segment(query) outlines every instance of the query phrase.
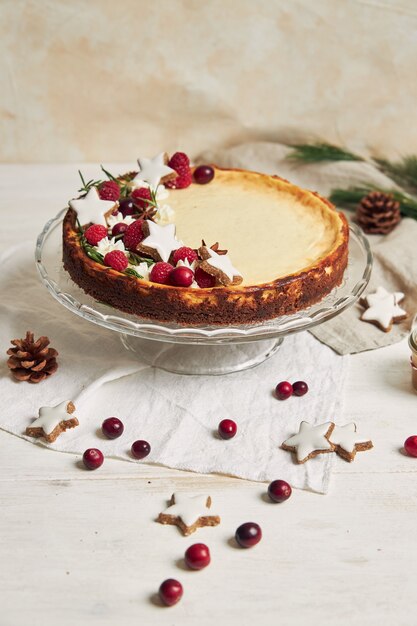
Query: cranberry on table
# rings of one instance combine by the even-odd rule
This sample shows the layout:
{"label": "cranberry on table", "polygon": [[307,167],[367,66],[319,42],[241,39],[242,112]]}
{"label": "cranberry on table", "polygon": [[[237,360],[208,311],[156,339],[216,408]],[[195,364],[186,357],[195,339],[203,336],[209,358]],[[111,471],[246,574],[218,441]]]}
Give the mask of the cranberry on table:
{"label": "cranberry on table", "polygon": [[132,444],[131,448],[131,452],[134,458],[138,459],[142,459],[146,457],[150,454],[151,448],[150,444],[144,440],[137,440]]}
{"label": "cranberry on table", "polygon": [[160,585],[159,592],[159,596],[162,602],[167,606],[172,606],[176,604],[181,598],[183,594],[183,589],[182,584],[178,581],[174,579],[167,579]]}
{"label": "cranberry on table", "polygon": [[210,553],[208,546],[202,543],[197,543],[192,545],[186,550],[185,555],[185,562],[188,567],[195,570],[200,570],[208,566],[211,560]]}
{"label": "cranberry on table", "polygon": [[293,386],[287,381],[281,381],[276,387],[276,394],[277,398],[281,400],[285,400],[292,396],[293,392]]}
{"label": "cranberry on table", "polygon": [[404,443],[404,448],[408,455],[415,457],[417,457],[417,435],[413,435],[413,436],[408,437]]}
{"label": "cranberry on table", "polygon": [[214,170],[211,166],[205,165],[201,165],[195,169],[194,174],[194,179],[197,184],[206,184],[210,182],[214,177]]}
{"label": "cranberry on table", "polygon": [[122,435],[124,430],[124,426],[121,420],[116,417],[109,417],[103,421],[102,426],[102,431],[104,435],[110,439],[115,439]]}
{"label": "cranberry on table", "polygon": [[170,273],[170,284],[176,286],[185,287],[189,287],[192,283],[194,279],[194,273],[191,269],[184,266],[180,266],[173,269]]}
{"label": "cranberry on table", "polygon": [[103,464],[104,458],[102,452],[98,449],[94,448],[90,448],[85,451],[83,455],[83,462],[86,468],[90,470],[94,470],[99,468]]}
{"label": "cranberry on table", "polygon": [[219,423],[218,428],[218,433],[221,438],[226,440],[232,438],[236,435],[237,431],[237,424],[233,420],[229,419],[224,419]]}
{"label": "cranberry on table", "polygon": [[237,542],[241,547],[245,548],[249,548],[257,544],[261,540],[262,536],[262,532],[260,527],[257,523],[251,522],[247,522],[238,527],[235,534],[235,538]]}
{"label": "cranberry on table", "polygon": [[133,199],[131,197],[127,197],[120,201],[118,211],[121,212],[124,217],[138,213],[138,210]]}
{"label": "cranberry on table", "polygon": [[297,381],[292,384],[293,389],[293,393],[297,396],[301,396],[305,395],[308,391],[309,389],[307,383],[304,381]]}
{"label": "cranberry on table", "polygon": [[287,482],[283,480],[276,480],[271,482],[268,488],[268,494],[270,498],[273,502],[280,503],[284,502],[291,496],[292,492],[291,486]]}
{"label": "cranberry on table", "polygon": [[128,225],[122,222],[119,222],[114,225],[112,229],[112,236],[118,236],[124,234],[127,229]]}

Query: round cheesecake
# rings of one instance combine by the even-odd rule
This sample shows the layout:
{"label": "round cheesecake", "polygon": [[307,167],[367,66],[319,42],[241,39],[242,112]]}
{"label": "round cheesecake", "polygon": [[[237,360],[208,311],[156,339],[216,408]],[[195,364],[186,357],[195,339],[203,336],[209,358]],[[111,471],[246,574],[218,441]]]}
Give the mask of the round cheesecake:
{"label": "round cheesecake", "polygon": [[219,247],[226,250],[242,278],[240,284],[218,285],[211,288],[180,287],[152,282],[131,276],[99,264],[88,256],[82,246],[74,209],[67,210],[63,227],[63,265],[76,283],[86,292],[98,300],[131,314],[150,319],[187,325],[222,325],[255,323],[299,311],[319,301],[341,282],[347,265],[349,232],[346,220],[330,203],[313,192],[303,190],[278,177],[243,170],[214,168],[215,176],[209,184],[190,184],[186,189],[170,189],[168,203],[175,213],[176,237],[187,246],[198,250],[203,239],[209,245],[219,241]]}

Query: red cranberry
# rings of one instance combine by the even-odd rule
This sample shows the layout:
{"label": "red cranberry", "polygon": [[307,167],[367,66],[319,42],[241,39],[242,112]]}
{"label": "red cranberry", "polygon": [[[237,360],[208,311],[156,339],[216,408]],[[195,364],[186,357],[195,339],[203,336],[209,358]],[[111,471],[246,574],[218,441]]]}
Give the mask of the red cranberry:
{"label": "red cranberry", "polygon": [[116,236],[123,235],[127,229],[127,224],[121,222],[115,224],[112,229],[112,236]]}
{"label": "red cranberry", "polygon": [[164,604],[168,606],[172,606],[176,604],[181,598],[183,594],[183,589],[182,584],[178,581],[174,579],[167,579],[160,585],[159,592],[159,596],[161,600]]}
{"label": "red cranberry", "polygon": [[286,500],[291,496],[292,492],[291,486],[287,482],[283,480],[276,480],[271,482],[268,488],[268,494],[270,498],[273,502],[280,503],[284,502]]}
{"label": "red cranberry", "polygon": [[251,522],[247,522],[238,527],[235,534],[235,538],[238,544],[242,547],[247,548],[251,547],[255,545],[261,540],[262,536],[262,532],[260,526],[256,523]]}
{"label": "red cranberry", "polygon": [[90,470],[94,470],[99,468],[103,464],[104,458],[102,452],[98,449],[94,448],[90,448],[85,451],[83,455],[83,462],[86,468]]}
{"label": "red cranberry", "polygon": [[417,457],[417,435],[408,437],[404,443],[404,448],[408,455],[415,457]]}
{"label": "red cranberry", "polygon": [[137,440],[132,444],[131,448],[131,452],[135,459],[142,459],[148,456],[151,450],[151,446],[147,441],[143,440]]}
{"label": "red cranberry", "polygon": [[192,283],[194,279],[194,272],[190,269],[184,266],[180,266],[173,269],[170,274],[170,284],[176,286],[185,287],[189,287]]}
{"label": "red cranberry", "polygon": [[293,393],[293,388],[291,384],[287,381],[281,381],[276,387],[276,394],[277,398],[281,400],[285,400],[289,398]]}
{"label": "red cranberry", "polygon": [[104,435],[110,439],[115,439],[122,435],[124,430],[124,426],[121,420],[115,417],[109,417],[103,421],[102,426],[102,431]]}
{"label": "red cranberry", "polygon": [[205,165],[201,165],[195,169],[194,174],[194,179],[196,183],[201,184],[206,184],[210,182],[214,177],[214,170],[211,166]]}
{"label": "red cranberry", "polygon": [[307,383],[303,381],[297,381],[292,384],[293,389],[293,393],[297,396],[301,396],[305,395],[308,391],[309,389]]}
{"label": "red cranberry", "polygon": [[218,432],[219,436],[223,439],[231,439],[236,435],[237,431],[237,425],[233,420],[229,419],[224,419],[219,423],[218,428]]}
{"label": "red cranberry", "polygon": [[185,562],[188,567],[195,570],[200,570],[204,568],[209,565],[211,559],[209,550],[208,546],[202,543],[197,543],[192,545],[186,550],[185,555]]}
{"label": "red cranberry", "polygon": [[138,210],[132,198],[128,197],[120,201],[118,211],[121,212],[124,217],[128,215],[133,215],[138,212]]}

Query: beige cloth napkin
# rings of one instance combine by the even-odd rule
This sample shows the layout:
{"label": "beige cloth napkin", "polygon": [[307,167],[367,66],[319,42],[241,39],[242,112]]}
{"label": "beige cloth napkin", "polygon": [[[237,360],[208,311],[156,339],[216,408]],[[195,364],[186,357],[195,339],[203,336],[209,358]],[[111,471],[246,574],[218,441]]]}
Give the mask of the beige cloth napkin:
{"label": "beige cloth napkin", "polygon": [[[311,331],[313,335],[340,354],[356,353],[389,345],[398,341],[408,334],[412,319],[417,310],[417,221],[409,218],[403,220],[388,236],[369,236],[374,256],[374,264],[370,283],[365,294],[373,291],[380,285],[391,291],[400,291],[405,293],[405,298],[401,305],[409,313],[408,318],[401,323],[394,325],[390,332],[385,333],[372,324],[359,320],[363,309],[358,303],[335,318],[322,324]],[[226,149],[205,152],[199,157],[198,162],[212,162],[224,167],[240,167],[281,176],[300,186],[317,191],[324,195],[328,195],[332,189],[339,187],[344,188],[365,183],[369,183],[382,188],[394,187],[392,181],[367,162],[331,162],[312,164],[302,164],[293,162],[286,159],[290,150],[287,146],[278,143],[256,142],[243,144]]]}

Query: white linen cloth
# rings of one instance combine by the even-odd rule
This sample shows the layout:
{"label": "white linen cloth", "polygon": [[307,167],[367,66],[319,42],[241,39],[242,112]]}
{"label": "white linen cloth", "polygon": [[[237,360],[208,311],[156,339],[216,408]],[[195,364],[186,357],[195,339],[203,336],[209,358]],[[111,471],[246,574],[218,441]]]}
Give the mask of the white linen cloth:
{"label": "white linen cloth", "polygon": [[[0,427],[22,438],[41,406],[52,406],[64,400],[73,400],[81,426],[63,433],[49,448],[80,455],[89,447],[99,447],[106,456],[139,463],[147,462],[195,472],[228,474],[250,480],[268,481],[279,478],[287,480],[292,486],[325,493],[328,488],[334,454],[324,454],[301,465],[295,464],[290,453],[280,449],[280,444],[297,431],[301,420],[317,423],[331,420],[343,424],[342,401],[348,357],[341,357],[306,332],[288,337],[276,355],[256,368],[222,377],[175,375],[147,366],[123,348],[117,333],[95,325],[71,313],[53,299],[37,276],[33,258],[34,242],[27,242],[4,251],[0,258],[2,270],[0,281],[0,342],[4,354],[11,339],[25,336],[26,330],[32,330],[36,337],[47,335],[59,353],[59,369],[51,378],[38,384],[14,381],[4,359],[1,367],[0,396],[3,400],[0,418]],[[273,394],[274,387],[281,380],[300,380],[307,381],[311,390],[303,397],[293,397],[286,401],[278,401]],[[117,416],[124,422],[125,432],[118,440],[105,440],[100,432],[101,421],[110,416]],[[217,424],[224,418],[234,419],[238,425],[238,433],[234,439],[225,442],[216,436]],[[130,446],[136,439],[146,439],[152,446],[151,454],[144,461],[134,461],[130,454]],[[36,443],[43,441],[27,438]]]}

